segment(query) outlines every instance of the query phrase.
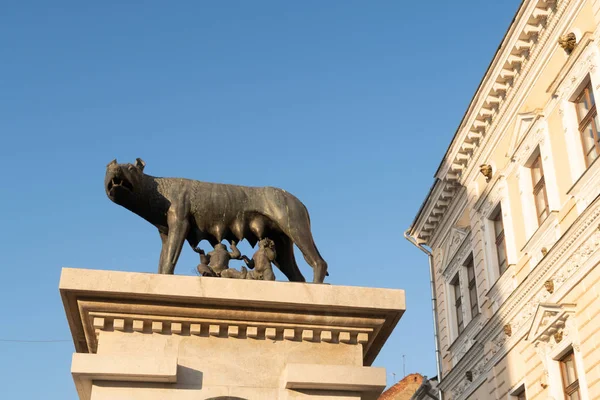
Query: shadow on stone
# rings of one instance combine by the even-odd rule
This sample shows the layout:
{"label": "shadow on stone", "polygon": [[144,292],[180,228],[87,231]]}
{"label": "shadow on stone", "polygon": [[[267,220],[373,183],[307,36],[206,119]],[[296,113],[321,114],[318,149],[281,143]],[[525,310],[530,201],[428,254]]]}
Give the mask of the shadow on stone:
{"label": "shadow on stone", "polygon": [[182,383],[186,387],[198,389],[202,389],[203,379],[203,374],[201,371],[191,368],[179,365],[177,367],[177,376],[179,387]]}

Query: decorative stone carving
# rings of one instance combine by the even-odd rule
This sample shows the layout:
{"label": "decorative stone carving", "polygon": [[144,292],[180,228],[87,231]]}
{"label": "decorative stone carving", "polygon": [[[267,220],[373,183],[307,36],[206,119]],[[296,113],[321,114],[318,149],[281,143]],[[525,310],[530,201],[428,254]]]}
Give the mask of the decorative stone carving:
{"label": "decorative stone carving", "polygon": [[463,231],[459,229],[456,229],[455,234],[458,235],[453,238],[462,236],[463,232],[466,235],[460,239],[459,248],[458,250],[454,249],[455,253],[452,257],[448,257],[446,266],[443,269],[443,275],[446,281],[450,281],[456,274],[459,268],[464,264],[465,260],[468,255],[472,250],[470,242],[470,236],[468,232]]}
{"label": "decorative stone carving", "polygon": [[529,135],[532,128],[536,123],[542,116],[543,110],[539,109],[534,109],[533,111],[517,114],[517,120],[513,131],[509,148],[507,155],[510,157],[512,157],[517,149],[521,145],[523,138]]}
{"label": "decorative stone carving", "polygon": [[500,202],[505,192],[506,186],[506,181],[505,177],[501,175],[495,181],[487,196],[483,196],[475,207],[479,209],[483,219],[482,222],[484,222],[486,218],[490,217],[492,212],[495,208]]}
{"label": "decorative stone carving", "polygon": [[503,330],[506,336],[510,337],[512,334],[512,329],[510,324],[506,324],[505,326],[504,324]]}
{"label": "decorative stone carving", "polygon": [[544,286],[548,293],[552,294],[554,291],[554,284],[553,280],[549,279],[551,280],[547,280],[544,284]]}
{"label": "decorative stone carving", "polygon": [[493,175],[492,166],[488,164],[484,164],[480,165],[480,171],[485,178],[487,183],[491,181]]}
{"label": "decorative stone carving", "polygon": [[[544,303],[539,305],[535,315],[531,326],[526,338],[530,341],[535,343],[540,341],[552,344],[551,338],[555,339],[555,343],[559,342],[554,334],[562,330],[565,326],[566,321],[569,316],[575,313],[576,305],[567,303],[561,304]],[[559,336],[561,341],[563,338],[562,334]]]}
{"label": "decorative stone carving", "polygon": [[544,124],[537,123],[537,129],[533,128],[533,129],[524,139],[517,148],[512,158],[516,165],[520,166],[523,165],[537,147],[542,144],[546,132]]}
{"label": "decorative stone carving", "polygon": [[558,40],[558,44],[563,48],[568,55],[570,55],[577,43],[577,39],[575,34],[571,31],[570,33],[560,36]]}
{"label": "decorative stone carving", "polygon": [[553,278],[555,285],[561,285],[572,275],[588,257],[600,248],[600,232],[595,231],[593,235],[582,245],[574,253],[565,263]]}
{"label": "decorative stone carving", "polygon": [[561,98],[564,96],[570,96],[575,87],[584,77],[589,72],[593,72],[597,65],[597,56],[593,45],[588,45],[581,55],[577,56],[580,58],[572,68],[568,76],[564,80],[562,84],[556,89],[555,93],[556,97]]}
{"label": "decorative stone carving", "polygon": [[563,337],[563,332],[561,331],[559,331],[554,334],[554,341],[555,339],[556,343],[560,343],[562,341]]}
{"label": "decorative stone carving", "polygon": [[[473,360],[470,361],[475,361],[470,369],[460,373],[461,375],[457,376],[455,382],[450,391],[453,395],[452,399],[463,399],[469,395],[470,389],[474,389],[480,385],[486,377],[486,370],[487,372],[486,364],[491,360],[487,357],[480,357],[477,361]],[[483,348],[480,349],[482,352]]]}
{"label": "decorative stone carving", "polygon": [[[552,278],[555,289],[565,282],[579,267],[583,257],[587,258],[592,253],[600,248],[600,232],[595,229],[592,236],[579,246],[564,263],[560,264],[560,268],[558,268],[557,262],[574,244],[589,226],[595,223],[600,214],[600,204],[576,231],[570,236],[569,241],[561,246],[552,253],[551,259],[547,260],[547,264],[545,264],[536,271],[541,277],[549,270],[553,268],[558,270]],[[531,280],[526,290],[515,296],[510,304],[506,304],[508,307],[500,312],[499,316],[503,321],[510,320],[512,327],[515,332],[519,330],[535,313],[540,303],[544,303],[549,296],[548,291],[543,291],[535,293],[524,305],[519,307],[519,312],[511,319],[508,315],[516,307],[523,304],[524,300],[524,295],[532,292],[534,285],[540,285],[539,280]]]}
{"label": "decorative stone carving", "polygon": [[574,324],[574,319],[570,317],[576,313],[576,305],[572,304],[552,304],[546,303],[539,305],[529,332],[527,333],[526,340],[532,342],[538,356],[542,363],[544,373],[540,382],[542,388],[546,388],[550,379],[549,366],[557,352],[565,347],[562,345],[556,349],[559,344],[565,340],[568,340],[567,345],[570,344],[575,351],[579,351],[579,342],[577,330]]}
{"label": "decorative stone carving", "polygon": [[534,344],[534,348],[536,352],[536,353],[540,358],[542,362],[543,370],[546,376],[548,373],[548,358],[547,360],[548,347],[547,343],[543,342],[537,342]]}
{"label": "decorative stone carving", "polygon": [[456,227],[452,229],[451,238],[448,249],[448,254],[451,258],[456,252],[466,237],[469,229],[465,228]]}
{"label": "decorative stone carving", "polygon": [[470,321],[465,329],[462,333],[451,346],[449,353],[452,358],[453,365],[458,364],[471,348],[477,344],[475,338],[485,324],[486,320],[479,314]]}

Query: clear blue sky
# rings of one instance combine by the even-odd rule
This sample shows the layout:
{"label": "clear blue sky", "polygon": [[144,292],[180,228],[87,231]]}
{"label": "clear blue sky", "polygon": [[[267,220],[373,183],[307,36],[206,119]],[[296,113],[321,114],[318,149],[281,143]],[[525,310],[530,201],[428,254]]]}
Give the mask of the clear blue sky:
{"label": "clear blue sky", "polygon": [[[0,9],[0,166],[3,172],[0,201],[2,279],[0,285],[1,339],[47,340],[71,338],[58,290],[61,267],[156,272],[160,243],[155,227],[109,201],[102,190],[105,165],[114,158],[127,163],[140,156],[147,162],[146,173],[159,176],[179,176],[209,181],[284,188],[299,197],[310,210],[315,240],[330,267],[329,283],[406,289],[407,311],[375,363],[400,378],[403,374],[402,355],[406,355],[406,371],[435,375],[427,257],[402,238],[432,183],[432,177],[483,74],[518,7],[519,1],[327,1],[113,2],[52,2],[4,1]],[[3,398],[40,399],[76,399],[76,394],[69,371],[73,342],[43,343],[0,342],[0,347],[0,384]],[[192,274],[198,256],[186,247],[177,267],[178,274]],[[313,273],[297,253],[304,275]]]}

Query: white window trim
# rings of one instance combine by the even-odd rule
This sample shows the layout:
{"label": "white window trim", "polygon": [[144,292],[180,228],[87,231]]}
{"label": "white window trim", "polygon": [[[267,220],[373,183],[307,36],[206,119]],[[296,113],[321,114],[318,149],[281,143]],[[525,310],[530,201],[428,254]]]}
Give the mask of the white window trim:
{"label": "white window trim", "polygon": [[[572,101],[578,96],[583,88],[590,82],[597,103],[600,99],[600,75],[594,65],[593,60],[597,60],[596,50],[587,58],[591,60],[589,69],[583,71],[588,71],[578,82],[577,86],[568,93],[570,96],[564,100],[563,113],[563,122],[567,137],[567,142],[571,142],[569,147],[574,148],[570,150],[569,154],[570,162],[575,166],[571,169],[572,173],[573,185],[568,191],[568,194],[574,196],[578,213],[582,213],[596,197],[599,193],[598,184],[600,181],[600,156],[586,169],[583,153],[581,137],[578,126],[575,105]],[[597,104],[597,110],[600,110],[600,104]]]}
{"label": "white window trim", "polygon": [[[449,332],[449,336],[450,340],[449,342],[450,346],[455,342],[459,335],[458,332],[458,327],[456,315],[455,299],[454,292],[454,285],[452,284],[452,280],[457,275],[454,275],[451,280],[446,282],[446,301],[448,305],[447,310],[447,316]],[[460,283],[460,275],[459,277],[459,285]]]}
{"label": "white window trim", "polygon": [[571,342],[561,343],[554,348],[549,355],[551,362],[549,365],[548,374],[550,386],[550,391],[556,399],[564,398],[564,391],[562,378],[562,374],[560,368],[560,359],[568,352],[572,349],[575,360],[576,371],[579,383],[580,400],[590,400],[585,373],[585,369],[583,365],[583,357],[581,353],[579,345],[575,345]]}
{"label": "white window trim", "polygon": [[521,250],[523,254],[524,252],[530,256],[529,267],[530,271],[534,269],[542,259],[545,256],[541,249],[545,248],[548,252],[561,237],[561,231],[557,211],[551,211],[547,218],[542,223],[525,244]]}
{"label": "white window trim", "polygon": [[[475,267],[475,263],[474,252],[472,251],[467,254],[461,262],[461,268],[460,270],[463,275],[465,282],[464,286],[465,290],[464,298],[468,301],[468,309],[466,313],[468,318],[465,321],[465,327],[478,315],[482,313],[480,302],[480,293],[479,289],[480,286],[477,277],[477,272]],[[478,313],[475,317],[472,315],[471,304],[471,300],[469,288],[469,281],[467,267],[467,261],[470,257],[472,260],[473,266],[473,270],[475,282],[475,298],[477,306]]]}
{"label": "white window trim", "polygon": [[[564,398],[564,391],[559,361],[569,350],[573,349],[579,383],[580,396],[582,400],[590,400],[582,355],[580,349],[580,343],[579,334],[575,324],[576,304],[554,304],[546,303],[539,305],[526,340],[531,341],[542,362],[546,374],[541,383],[546,384],[551,396],[557,399]],[[549,321],[544,324],[544,315],[547,310],[554,314]],[[555,333],[560,333],[563,339],[557,342]]]}
{"label": "white window trim", "polygon": [[526,240],[529,240],[539,227],[537,215],[537,210],[533,193],[533,185],[531,171],[529,167],[538,150],[541,158],[548,202],[549,214],[553,211],[558,211],[561,207],[554,160],[551,146],[548,126],[546,120],[539,120],[534,123],[521,144],[515,153],[514,159],[518,164],[518,168],[517,176],[525,225]]}
{"label": "white window trim", "polygon": [[[473,252],[469,252],[462,256],[458,261],[459,267],[446,283],[446,301],[449,306],[447,316],[449,322],[450,344],[450,348],[455,343],[457,339],[465,333],[471,322],[481,314],[481,308],[479,300],[479,285],[475,276],[477,295],[478,315],[472,317],[471,313],[467,270],[465,265],[466,261]],[[452,283],[457,276],[459,280],[459,289],[462,297],[461,302],[461,311],[463,318],[463,330],[459,335],[458,330],[457,317],[455,303],[454,285]]]}
{"label": "white window trim", "polygon": [[485,265],[487,266],[488,294],[492,288],[500,278],[497,253],[495,243],[495,238],[494,225],[491,219],[498,206],[501,206],[507,257],[507,269],[502,276],[512,276],[514,267],[517,261],[517,251],[514,239],[515,238],[510,203],[508,195],[508,189],[504,177],[500,177],[496,183],[496,187],[493,193],[489,195],[488,205],[482,213],[482,225],[484,233],[485,259]]}
{"label": "white window trim", "polygon": [[537,211],[533,195],[533,186],[530,169],[524,165],[520,165],[517,175],[519,186],[519,191],[521,198],[521,202],[523,210],[524,225],[526,238],[530,238],[538,228]]}
{"label": "white window trim", "polygon": [[[449,342],[450,347],[454,343],[459,336],[457,326],[454,297],[454,289],[451,283],[456,276],[459,275],[459,285],[462,296],[462,311],[464,328],[466,328],[471,319],[465,311],[464,300],[465,302],[465,290],[469,291],[465,283],[466,278],[466,270],[463,266],[467,258],[472,252],[471,234],[468,230],[464,236],[460,235],[461,239],[460,243],[456,244],[447,264],[443,269],[442,274],[445,285],[445,300],[447,305],[446,310],[446,318],[448,322]],[[453,240],[451,234],[448,240]]]}
{"label": "white window trim", "polygon": [[591,80],[591,86],[595,99],[600,100],[600,72],[597,67],[599,60],[598,52],[595,47],[591,42],[579,56],[568,76],[559,87],[556,92],[560,93],[559,112],[562,118],[562,122],[565,132],[565,140],[569,160],[572,183],[576,182],[586,170],[582,141],[578,125],[575,105],[573,102],[587,82]]}

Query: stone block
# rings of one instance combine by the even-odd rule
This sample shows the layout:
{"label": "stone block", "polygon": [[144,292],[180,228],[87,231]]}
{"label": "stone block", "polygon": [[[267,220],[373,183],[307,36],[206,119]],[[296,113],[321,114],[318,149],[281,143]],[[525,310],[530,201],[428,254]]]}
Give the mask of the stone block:
{"label": "stone block", "polygon": [[385,385],[385,371],[369,367],[404,311],[404,291],[398,290],[364,288],[296,283],[218,279],[182,276],[68,269],[63,269],[60,290],[77,353],[73,357],[73,376],[80,398],[85,400],[156,399],[192,400],[225,397],[249,399],[310,399],[363,400],[372,399]]}

